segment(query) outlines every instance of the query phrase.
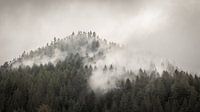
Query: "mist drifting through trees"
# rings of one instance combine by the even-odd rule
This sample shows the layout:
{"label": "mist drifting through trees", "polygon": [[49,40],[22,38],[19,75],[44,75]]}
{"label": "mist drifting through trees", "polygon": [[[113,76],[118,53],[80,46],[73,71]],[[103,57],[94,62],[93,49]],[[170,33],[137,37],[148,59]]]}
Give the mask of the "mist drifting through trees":
{"label": "mist drifting through trees", "polygon": [[[142,55],[138,55],[139,57],[135,58],[143,61],[146,66],[134,66],[137,61],[131,61],[131,57],[128,66],[121,57],[119,61],[118,58],[122,52],[126,51],[125,46],[102,39],[94,32],[84,32],[80,31],[77,33],[73,33],[65,38],[61,39],[54,38],[54,40],[43,47],[33,51],[27,52],[23,52],[21,56],[3,64],[0,68],[0,111],[5,112],[69,112],[189,112],[198,112],[200,108],[200,101],[199,97],[200,93],[200,80],[199,76],[182,71],[177,67],[168,61],[161,61],[159,65],[153,60],[149,62],[147,58],[138,58]],[[119,65],[113,61],[107,61],[112,58],[122,64]],[[130,66],[132,62],[133,67]]]}
{"label": "mist drifting through trees", "polygon": [[200,54],[199,50],[200,46],[200,0],[0,0],[0,112],[200,112],[200,65],[199,60]]}

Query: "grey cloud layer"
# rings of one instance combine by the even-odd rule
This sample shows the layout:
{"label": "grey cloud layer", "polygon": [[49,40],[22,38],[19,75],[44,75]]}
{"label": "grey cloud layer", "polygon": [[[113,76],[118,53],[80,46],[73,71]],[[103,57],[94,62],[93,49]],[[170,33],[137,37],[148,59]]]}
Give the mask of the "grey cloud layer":
{"label": "grey cloud layer", "polygon": [[[200,0],[124,0],[88,0],[84,1],[78,0],[28,0],[1,0],[0,3],[0,63],[18,56],[20,54],[25,50],[35,49],[40,46],[42,46],[53,39],[54,36],[61,37],[71,34],[72,31],[83,30],[93,30],[100,34],[102,37],[118,42],[128,44],[128,46],[154,53],[156,55],[160,55],[163,57],[169,58],[176,61],[177,64],[188,70],[196,72],[200,72],[200,65],[199,61],[200,53],[199,49],[200,47],[200,31]],[[159,16],[155,17],[150,15],[159,12]],[[148,27],[144,27],[142,23],[148,24]],[[148,19],[140,20],[143,18],[147,18]],[[148,18],[152,19],[149,22]],[[141,13],[145,13],[142,16]]]}

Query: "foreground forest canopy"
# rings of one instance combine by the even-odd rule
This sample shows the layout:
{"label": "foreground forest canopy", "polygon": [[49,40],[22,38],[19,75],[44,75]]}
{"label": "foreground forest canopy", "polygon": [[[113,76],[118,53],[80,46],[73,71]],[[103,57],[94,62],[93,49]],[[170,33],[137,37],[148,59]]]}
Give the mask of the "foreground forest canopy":
{"label": "foreground forest canopy", "polygon": [[33,112],[37,111],[42,112],[199,112],[200,108],[200,78],[196,76],[193,76],[182,71],[178,71],[176,70],[172,75],[167,72],[163,72],[163,74],[153,73],[148,76],[144,70],[140,70],[140,71],[133,82],[128,79],[119,82],[118,87],[103,94],[99,94],[90,89],[88,85],[87,80],[94,68],[90,67],[84,66],[82,62],[82,58],[78,55],[72,55],[66,58],[63,62],[58,62],[55,67],[51,63],[44,65],[23,68],[11,69],[6,65],[1,66],[0,71],[0,112]]}
{"label": "foreground forest canopy", "polygon": [[[108,73],[115,74],[116,65],[105,65],[103,68],[98,66],[93,66],[96,60],[104,58],[106,53],[113,48],[120,48],[116,43],[107,43],[107,41],[99,39],[95,32],[84,33],[80,32],[76,36],[74,33],[65,39],[61,40],[56,39],[50,44],[29,53],[24,53],[17,59],[15,59],[9,63],[7,62],[0,67],[0,112],[199,112],[200,108],[200,79],[197,75],[193,75],[177,69],[173,70],[171,66],[170,71],[164,71],[160,73],[155,70],[151,71],[141,69],[136,73],[125,69],[122,76],[129,76],[119,80],[118,80],[115,87],[106,91],[99,91],[92,89],[88,81],[95,71],[101,70],[103,74],[110,75]],[[57,53],[61,54],[58,56],[54,55]],[[86,64],[85,61],[90,62],[90,64]],[[78,35],[80,38],[76,39]],[[48,59],[48,61],[44,60],[44,59]],[[83,47],[87,49],[82,49]],[[44,62],[39,62],[43,60]]]}

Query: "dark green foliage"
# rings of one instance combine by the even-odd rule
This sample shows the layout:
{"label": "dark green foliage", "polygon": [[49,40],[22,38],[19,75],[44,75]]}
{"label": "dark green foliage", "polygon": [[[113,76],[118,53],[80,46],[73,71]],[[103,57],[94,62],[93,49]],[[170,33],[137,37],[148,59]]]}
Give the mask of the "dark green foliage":
{"label": "dark green foliage", "polygon": [[29,111],[27,112],[36,111],[48,110],[55,111],[74,110],[76,105],[75,104],[79,103],[80,97],[83,96],[88,98],[91,94],[88,89],[86,77],[86,74],[91,74],[83,67],[82,58],[78,55],[73,55],[66,58],[64,62],[60,62],[55,66],[50,63],[46,65],[42,65],[38,66],[35,65],[31,68],[29,67],[14,69],[5,68],[3,65],[0,69],[0,111],[5,112],[11,112],[20,110]]}
{"label": "dark green foliage", "polygon": [[[153,71],[149,76],[145,71],[139,70],[138,76],[135,76],[134,80],[126,79],[119,82],[119,87],[102,94],[97,94],[88,87],[88,77],[91,75],[93,68],[83,64],[83,58],[77,54],[68,56],[63,62],[59,62],[55,65],[51,64],[41,65],[40,66],[34,65],[32,68],[28,67],[20,67],[16,69],[11,69],[7,63],[6,63],[0,67],[0,112],[39,112],[199,112],[200,108],[200,78],[181,71],[176,70],[172,75],[165,71],[162,75],[161,75]],[[105,64],[104,70],[105,72],[109,70],[112,71],[114,67],[112,65],[108,68]]]}

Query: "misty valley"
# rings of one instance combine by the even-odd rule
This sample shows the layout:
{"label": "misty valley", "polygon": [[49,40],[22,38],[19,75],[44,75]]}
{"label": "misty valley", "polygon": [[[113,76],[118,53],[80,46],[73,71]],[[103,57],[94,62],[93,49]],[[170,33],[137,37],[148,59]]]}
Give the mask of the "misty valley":
{"label": "misty valley", "polygon": [[198,74],[190,73],[185,70],[180,68],[170,60],[159,57],[155,57],[149,58],[150,54],[146,54],[137,51],[131,52],[127,46],[106,40],[101,37],[95,32],[89,31],[90,32],[78,31],[71,34],[63,38],[56,38],[46,45],[35,50],[25,51],[18,57],[1,65],[0,70],[0,112],[200,112],[200,78]]}

